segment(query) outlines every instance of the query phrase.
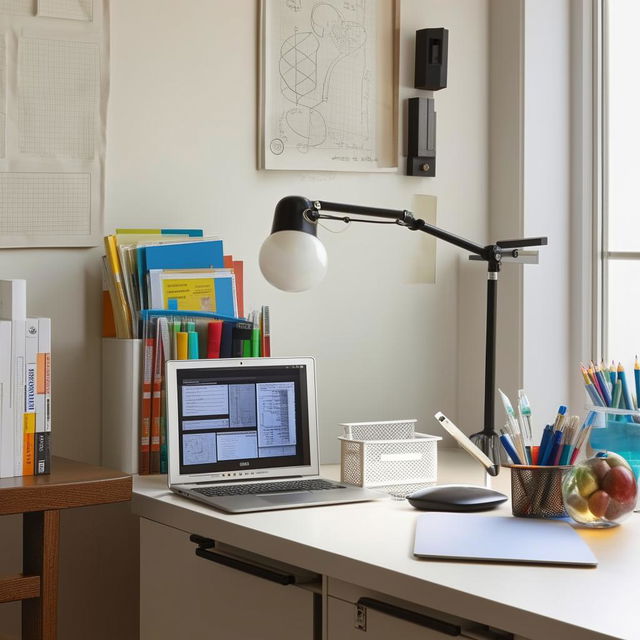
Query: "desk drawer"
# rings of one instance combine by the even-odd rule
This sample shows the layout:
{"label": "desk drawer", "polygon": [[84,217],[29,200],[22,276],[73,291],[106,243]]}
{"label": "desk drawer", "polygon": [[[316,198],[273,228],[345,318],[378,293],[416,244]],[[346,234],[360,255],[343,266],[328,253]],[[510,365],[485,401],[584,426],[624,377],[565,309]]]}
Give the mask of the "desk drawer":
{"label": "desk drawer", "polygon": [[141,640],[173,640],[185,638],[237,640],[314,640],[314,597],[318,597],[311,591],[291,585],[285,586],[197,556],[196,547],[186,532],[142,518],[140,525],[140,553],[141,573],[140,620]]}
{"label": "desk drawer", "polygon": [[525,640],[525,638],[500,629],[494,628],[413,603],[408,602],[352,584],[329,578],[328,583],[327,614],[327,640],[450,640],[454,638],[461,640]]}

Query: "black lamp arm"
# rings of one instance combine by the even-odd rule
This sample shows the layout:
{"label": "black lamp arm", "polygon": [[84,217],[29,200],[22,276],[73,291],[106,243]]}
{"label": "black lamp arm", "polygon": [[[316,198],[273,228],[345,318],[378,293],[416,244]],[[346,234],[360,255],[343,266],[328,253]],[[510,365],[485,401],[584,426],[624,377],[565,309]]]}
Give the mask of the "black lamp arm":
{"label": "black lamp arm", "polygon": [[480,256],[486,259],[487,248],[431,225],[423,220],[415,218],[412,213],[406,210],[395,210],[321,201],[313,201],[314,210],[310,211],[310,218],[323,218],[322,210],[390,219],[401,225],[413,230],[419,230]]}

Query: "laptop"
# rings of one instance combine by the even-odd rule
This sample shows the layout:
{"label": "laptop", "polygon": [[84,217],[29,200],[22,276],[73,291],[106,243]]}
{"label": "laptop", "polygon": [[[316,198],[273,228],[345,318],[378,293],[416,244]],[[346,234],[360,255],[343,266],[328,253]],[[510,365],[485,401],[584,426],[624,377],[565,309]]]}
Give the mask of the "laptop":
{"label": "laptop", "polygon": [[315,361],[310,357],[293,358],[265,358],[168,361],[166,365],[168,472],[169,488],[177,494],[202,502],[229,513],[238,513],[365,501],[381,498],[385,494],[342,483],[320,478],[317,417]]}

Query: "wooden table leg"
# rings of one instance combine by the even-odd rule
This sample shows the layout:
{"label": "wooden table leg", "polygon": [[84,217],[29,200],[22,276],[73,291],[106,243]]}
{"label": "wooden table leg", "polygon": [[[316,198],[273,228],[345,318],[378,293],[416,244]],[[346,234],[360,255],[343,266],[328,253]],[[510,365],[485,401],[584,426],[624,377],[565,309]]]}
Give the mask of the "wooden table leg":
{"label": "wooden table leg", "polygon": [[40,597],[24,600],[22,604],[22,640],[55,640],[57,625],[58,556],[59,552],[59,525],[60,519],[58,510],[49,510],[23,514],[23,575],[41,575]]}

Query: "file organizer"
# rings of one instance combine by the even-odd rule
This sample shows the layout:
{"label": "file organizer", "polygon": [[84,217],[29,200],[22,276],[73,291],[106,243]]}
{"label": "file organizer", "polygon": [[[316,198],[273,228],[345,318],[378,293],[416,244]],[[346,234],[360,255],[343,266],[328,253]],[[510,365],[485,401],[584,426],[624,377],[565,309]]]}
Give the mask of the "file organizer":
{"label": "file organizer", "polygon": [[138,473],[139,443],[139,428],[140,420],[139,407],[141,376],[140,372],[142,340],[134,339],[102,338],[102,466],[134,474]]}
{"label": "file organizer", "polygon": [[437,478],[437,442],[440,437],[415,432],[416,419],[411,420],[355,423],[340,423],[344,431],[341,437],[341,481],[363,487],[378,488],[394,495],[403,497],[421,488],[435,485]]}

